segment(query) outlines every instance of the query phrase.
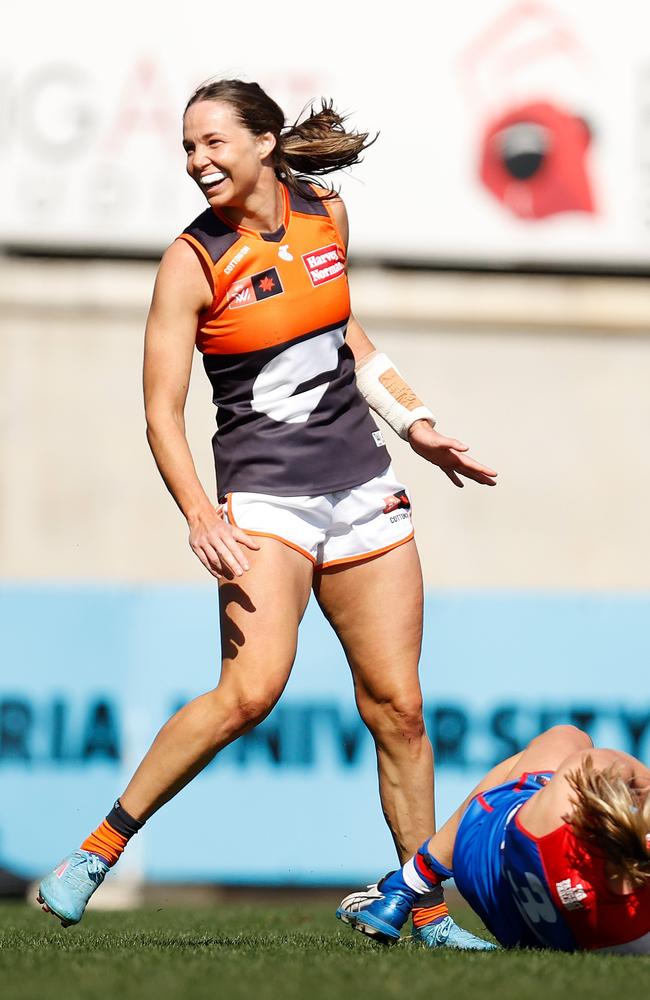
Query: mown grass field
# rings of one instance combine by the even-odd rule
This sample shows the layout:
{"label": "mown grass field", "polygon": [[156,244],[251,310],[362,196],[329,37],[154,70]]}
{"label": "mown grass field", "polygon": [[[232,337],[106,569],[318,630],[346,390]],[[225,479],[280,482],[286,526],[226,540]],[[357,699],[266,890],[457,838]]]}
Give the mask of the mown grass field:
{"label": "mown grass field", "polygon": [[[477,954],[426,951],[407,941],[383,950],[334,920],[331,905],[315,904],[253,906],[230,903],[213,907],[140,909],[123,913],[89,913],[79,927],[64,930],[51,918],[23,904],[0,904],[0,997],[4,1000],[105,1000],[162,1000],[171,996],[190,1000],[238,998],[268,1000],[394,999],[443,1000],[493,998],[497,1000],[552,1000],[558,998],[600,1000],[633,1000],[650,997],[650,958],[521,952]],[[456,911],[470,930],[480,929],[470,912]]]}

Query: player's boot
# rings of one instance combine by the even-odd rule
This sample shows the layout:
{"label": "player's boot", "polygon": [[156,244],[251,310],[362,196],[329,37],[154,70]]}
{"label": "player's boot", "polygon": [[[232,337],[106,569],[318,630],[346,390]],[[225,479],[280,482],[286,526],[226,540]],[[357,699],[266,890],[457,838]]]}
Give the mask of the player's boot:
{"label": "player's boot", "polygon": [[393,890],[384,894],[378,891],[376,886],[369,886],[368,890],[376,890],[378,894],[371,902],[364,906],[358,906],[354,909],[346,909],[344,904],[353,897],[360,897],[362,893],[355,893],[343,900],[336,912],[337,917],[350,925],[355,929],[383,944],[391,944],[400,938],[400,929],[409,917],[413,904],[415,894],[409,891]]}
{"label": "player's boot", "polygon": [[352,917],[360,911],[378,899],[383,898],[383,894],[379,887],[386,877],[394,873],[390,872],[377,883],[368,884],[366,890],[358,890],[351,893],[342,900],[336,912],[336,916],[345,923],[352,923]]}
{"label": "player's boot", "polygon": [[51,912],[61,920],[62,926],[67,927],[80,921],[91,896],[102,883],[110,867],[104,859],[88,851],[79,849],[74,851],[67,857],[48,875],[41,882],[39,888],[38,901],[46,912]]}
{"label": "player's boot", "polygon": [[[385,893],[381,889],[386,880],[394,873],[390,872],[377,883],[368,885],[366,890],[356,891],[343,898],[335,914],[338,918],[376,941],[386,944],[394,943],[400,936],[400,931],[417,899],[416,894],[397,890]],[[451,916],[447,915],[438,921],[413,930],[413,939],[428,948],[443,947],[460,950],[495,950],[497,946],[474,935],[457,925]]]}
{"label": "player's boot", "polygon": [[451,916],[447,915],[440,920],[424,926],[413,928],[413,939],[428,948],[448,948],[460,950],[473,950],[482,951],[497,950],[497,945],[476,936],[457,925]]}

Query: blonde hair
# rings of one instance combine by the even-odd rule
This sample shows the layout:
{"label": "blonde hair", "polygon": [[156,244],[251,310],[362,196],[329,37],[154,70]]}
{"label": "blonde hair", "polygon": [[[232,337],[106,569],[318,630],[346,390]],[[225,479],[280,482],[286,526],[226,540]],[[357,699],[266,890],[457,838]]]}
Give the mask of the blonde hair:
{"label": "blonde hair", "polygon": [[[321,99],[319,109],[309,105],[292,125],[286,127],[284,112],[257,83],[223,79],[209,81],[201,86],[191,95],[184,111],[199,101],[222,101],[232,106],[242,124],[255,136],[270,132],[276,137],[276,145],[273,156],[276,175],[291,189],[309,197],[299,186],[299,177],[309,179],[314,175],[321,176],[353,165],[361,161],[361,153],[378,138],[370,138],[369,134],[346,128],[345,117],[337,112],[332,101]],[[328,188],[324,197],[336,196],[334,188]]]}
{"label": "blonde hair", "polygon": [[566,776],[575,796],[572,800],[573,809],[564,819],[570,824],[578,838],[597,847],[606,858],[614,875],[626,878],[636,889],[650,882],[650,794],[635,789],[632,784],[623,778],[616,763],[600,771],[594,768],[592,757],[587,757],[581,767]]}

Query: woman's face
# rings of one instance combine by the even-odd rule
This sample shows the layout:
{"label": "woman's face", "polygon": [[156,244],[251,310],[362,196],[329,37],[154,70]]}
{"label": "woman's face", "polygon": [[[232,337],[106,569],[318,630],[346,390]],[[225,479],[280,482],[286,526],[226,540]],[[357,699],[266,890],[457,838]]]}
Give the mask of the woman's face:
{"label": "woman's face", "polygon": [[183,145],[187,154],[187,171],[200,188],[210,205],[216,207],[242,207],[247,197],[255,190],[266,158],[271,154],[276,141],[270,132],[256,137],[242,124],[232,106],[222,101],[199,101],[191,106],[186,112],[183,123]]}

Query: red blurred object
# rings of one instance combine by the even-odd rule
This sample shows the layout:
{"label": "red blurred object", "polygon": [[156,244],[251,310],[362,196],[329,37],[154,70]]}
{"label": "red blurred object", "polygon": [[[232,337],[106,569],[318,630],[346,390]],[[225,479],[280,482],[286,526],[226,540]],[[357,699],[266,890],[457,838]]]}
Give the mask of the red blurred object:
{"label": "red blurred object", "polygon": [[482,141],[481,180],[500,202],[519,218],[533,220],[565,212],[581,212],[592,213],[596,211],[588,170],[587,153],[591,140],[589,127],[584,120],[559,106],[545,101],[516,106],[488,124]]}

